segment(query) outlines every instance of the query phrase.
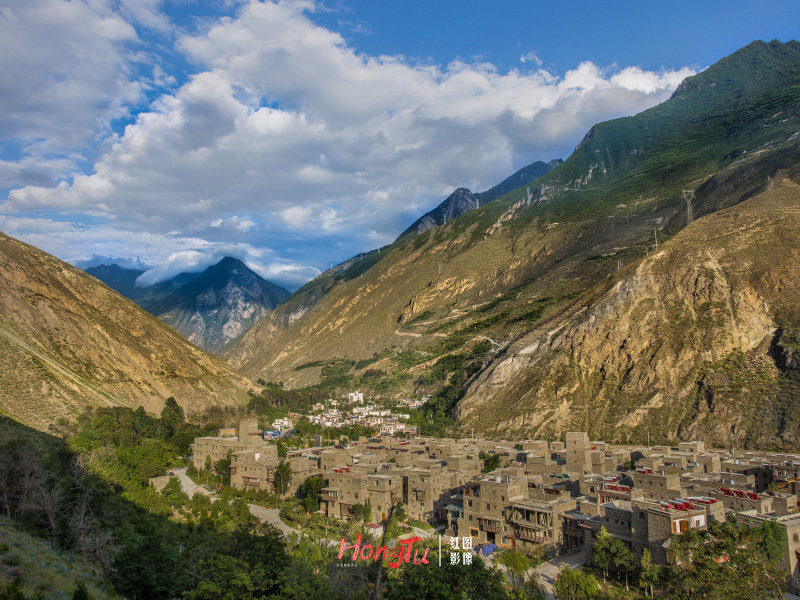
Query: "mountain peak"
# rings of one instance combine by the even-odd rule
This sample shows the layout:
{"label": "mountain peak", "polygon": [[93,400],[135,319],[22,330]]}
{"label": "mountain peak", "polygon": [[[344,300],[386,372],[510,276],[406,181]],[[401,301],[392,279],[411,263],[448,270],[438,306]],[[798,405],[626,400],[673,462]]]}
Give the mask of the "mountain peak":
{"label": "mountain peak", "polygon": [[240,334],[291,295],[287,290],[264,279],[239,259],[226,256],[150,307],[152,312],[194,343],[212,352],[219,351],[229,341]]}
{"label": "mountain peak", "polygon": [[732,90],[738,90],[745,95],[751,92],[761,93],[767,87],[779,87],[787,81],[795,81],[800,70],[800,43],[794,40],[784,43],[776,39],[769,42],[757,40],[741,48],[697,74],[685,79],[673,93],[672,98],[680,98],[695,92],[702,92],[711,97],[718,96],[722,99],[723,94]]}
{"label": "mountain peak", "polygon": [[229,269],[233,268],[242,267],[249,269],[245,263],[239,259],[234,257],[229,256],[225,256],[213,266],[216,267],[221,267]]}

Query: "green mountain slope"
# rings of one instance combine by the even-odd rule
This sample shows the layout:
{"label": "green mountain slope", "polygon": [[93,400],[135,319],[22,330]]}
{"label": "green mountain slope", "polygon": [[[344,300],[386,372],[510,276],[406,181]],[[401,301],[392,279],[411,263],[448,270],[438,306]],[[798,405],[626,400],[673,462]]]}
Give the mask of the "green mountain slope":
{"label": "green mountain slope", "polygon": [[89,406],[141,406],[150,411],[160,411],[166,398],[172,396],[191,414],[214,404],[232,404],[245,400],[252,384],[219,360],[192,345],[167,326],[89,275],[31,246],[0,233],[0,395],[0,411],[20,422],[42,429],[52,426],[62,417],[73,418]]}
{"label": "green mountain slope", "polygon": [[[523,187],[437,228],[393,244],[373,266],[351,279],[333,285],[319,302],[302,312],[286,327],[268,316],[224,350],[223,357],[249,375],[297,387],[315,383],[335,372],[340,386],[355,385],[387,395],[434,394],[433,407],[451,412],[463,393],[465,383],[475,379],[541,323],[564,323],[608,276],[644,259],[656,241],[662,243],[686,226],[688,219],[684,190],[694,193],[690,211],[695,219],[736,204],[766,189],[772,177],[795,176],[800,157],[796,138],[800,123],[800,43],[753,43],[682,84],[672,99],[641,114],[596,125],[565,162],[537,180],[532,199]],[[504,395],[504,403],[511,408],[522,396]],[[480,421],[459,410],[459,415],[480,427]],[[492,396],[491,385],[480,393]]]}

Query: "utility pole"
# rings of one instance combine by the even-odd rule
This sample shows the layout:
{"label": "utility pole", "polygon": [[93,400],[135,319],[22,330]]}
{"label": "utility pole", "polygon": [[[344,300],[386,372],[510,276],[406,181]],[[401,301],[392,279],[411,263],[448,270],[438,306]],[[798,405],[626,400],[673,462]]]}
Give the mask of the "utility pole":
{"label": "utility pole", "polygon": [[658,247],[657,229],[654,228],[654,238],[655,242],[654,246],[654,250],[657,251]]}
{"label": "utility pole", "polygon": [[[383,566],[382,561],[376,561],[377,571],[375,585],[372,597],[373,600],[377,600],[381,594],[380,590],[383,573]],[[386,545],[386,539],[388,527],[396,507],[396,505],[392,505],[389,510],[386,520],[384,522],[384,527],[381,542],[381,546]]]}

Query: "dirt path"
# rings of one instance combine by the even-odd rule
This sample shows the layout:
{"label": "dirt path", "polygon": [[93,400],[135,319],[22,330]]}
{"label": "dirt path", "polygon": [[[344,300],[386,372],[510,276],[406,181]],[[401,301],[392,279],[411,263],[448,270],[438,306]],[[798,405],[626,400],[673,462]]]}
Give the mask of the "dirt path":
{"label": "dirt path", "polygon": [[547,596],[548,600],[555,600],[555,596],[553,592],[553,587],[556,579],[561,570],[566,567],[575,568],[584,564],[586,559],[584,550],[577,553],[558,556],[532,569],[527,576],[535,576],[537,581],[543,588]]}

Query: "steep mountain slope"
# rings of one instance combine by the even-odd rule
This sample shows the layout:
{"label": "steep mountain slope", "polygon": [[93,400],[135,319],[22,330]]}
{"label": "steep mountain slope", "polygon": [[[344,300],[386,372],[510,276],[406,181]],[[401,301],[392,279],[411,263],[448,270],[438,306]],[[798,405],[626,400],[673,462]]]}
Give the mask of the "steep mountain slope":
{"label": "steep mountain slope", "polygon": [[507,434],[520,432],[544,437],[568,429],[586,429],[606,439],[644,439],[648,431],[657,439],[702,438],[717,444],[744,443],[752,447],[800,447],[800,352],[800,186],[786,179],[769,190],[735,206],[697,220],[644,259],[620,271],[576,302],[569,312],[547,320],[509,346],[470,385],[456,412],[465,424]]}
{"label": "steep mountain slope", "polygon": [[198,273],[181,273],[174,277],[150,286],[136,286],[136,279],[146,271],[122,267],[115,264],[110,265],[102,265],[86,268],[86,272],[127,298],[132,300],[147,310],[149,306],[162,300],[198,275]]}
{"label": "steep mountain slope", "polygon": [[252,384],[214,357],[193,346],[164,324],[89,275],[35,248],[0,233],[0,411],[18,421],[44,430],[62,417],[74,417],[87,406],[98,405],[141,406],[150,411],[161,411],[165,397],[174,396],[189,414],[215,404],[232,404],[245,400]]}
{"label": "steep mountain slope", "polygon": [[492,201],[509,192],[534,181],[561,163],[562,159],[555,159],[547,163],[537,161],[519,170],[489,190],[476,194],[465,188],[458,188],[434,209],[426,213],[409,226],[399,237],[401,239],[407,236],[419,234],[447,223],[465,213],[478,208],[482,205]]}
{"label": "steep mountain slope", "polygon": [[254,323],[261,319],[289,296],[289,291],[263,279],[238,259],[227,257],[210,267],[159,301],[146,303],[146,308],[195,344],[211,352],[217,352],[231,340],[245,331]]}
{"label": "steep mountain slope", "polygon": [[[270,315],[225,349],[222,356],[249,375],[298,387],[323,380],[358,386],[382,394],[433,394],[432,409],[451,412],[461,397],[464,383],[480,378],[541,323],[562,323],[594,297],[597,284],[645,259],[656,241],[662,244],[691,221],[739,203],[765,190],[772,181],[787,176],[797,179],[800,156],[797,133],[800,128],[800,43],[756,42],[683,83],[672,99],[639,115],[595,125],[565,162],[540,178],[530,199],[523,187],[437,228],[397,242],[371,267],[331,288],[316,304],[299,313],[287,327]],[[514,372],[502,383],[503,403],[512,413],[524,390],[513,387],[520,375]],[[464,421],[482,428],[482,421],[465,407],[456,412]],[[520,432],[536,430],[540,425],[527,421],[511,424]],[[496,389],[489,384],[469,394],[485,399]],[[592,423],[598,430],[614,420],[600,413]],[[665,434],[688,435],[689,424]],[[577,386],[580,382],[570,375],[563,386]]]}
{"label": "steep mountain slope", "polygon": [[492,201],[512,191],[522,187],[534,181],[562,163],[563,159],[554,159],[546,163],[542,161],[537,161],[526,166],[516,172],[495,186],[486,191],[476,194],[481,204]]}
{"label": "steep mountain slope", "polygon": [[458,188],[435,208],[418,219],[402,233],[400,237],[422,233],[451,221],[462,214],[475,209],[479,208],[479,200],[471,191],[465,188]]}
{"label": "steep mountain slope", "polygon": [[136,280],[146,271],[137,269],[120,267],[116,264],[105,265],[105,264],[86,268],[85,272],[91,275],[127,298],[134,300],[142,295],[143,288],[136,287]]}

